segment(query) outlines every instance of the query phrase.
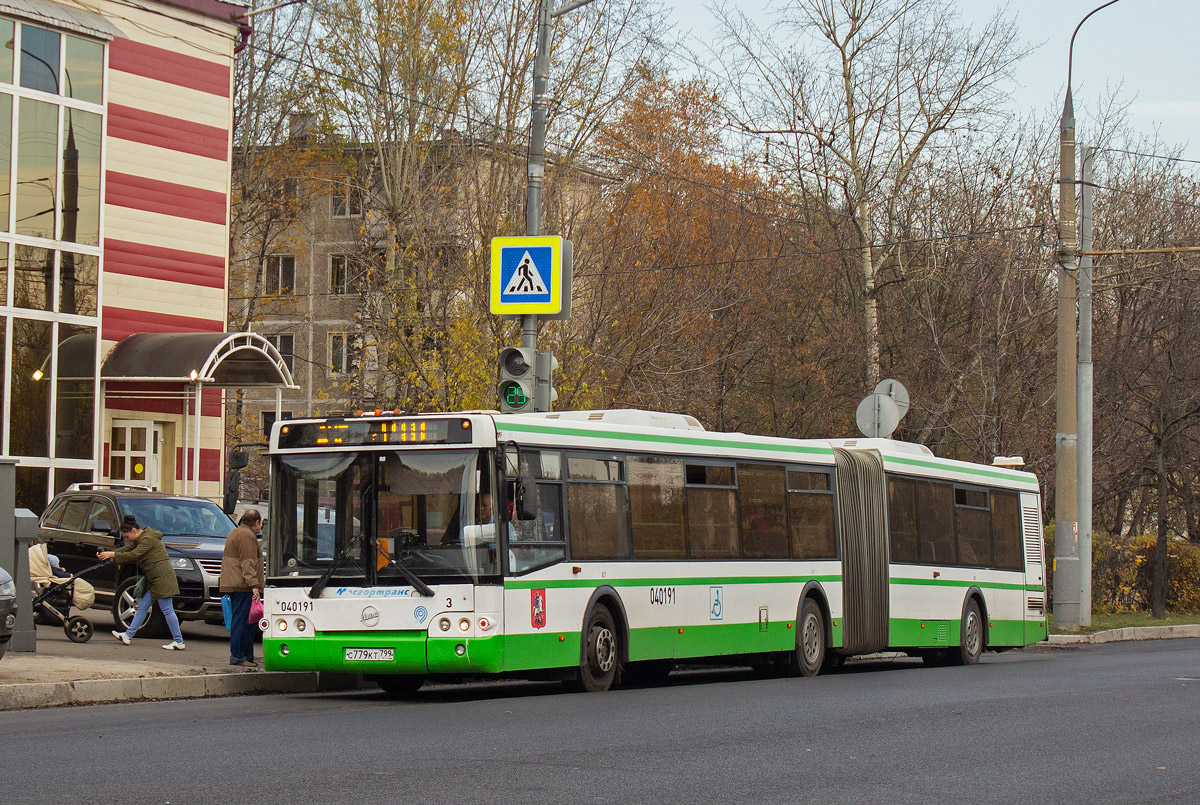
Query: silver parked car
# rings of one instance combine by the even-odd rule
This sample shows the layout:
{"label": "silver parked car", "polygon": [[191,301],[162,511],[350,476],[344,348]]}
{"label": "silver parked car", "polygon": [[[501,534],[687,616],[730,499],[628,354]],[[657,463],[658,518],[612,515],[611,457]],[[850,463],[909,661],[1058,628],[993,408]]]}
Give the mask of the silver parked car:
{"label": "silver parked car", "polygon": [[12,576],[4,569],[0,567],[0,659],[4,656],[9,644],[12,633],[15,627],[17,606],[16,601],[16,588]]}

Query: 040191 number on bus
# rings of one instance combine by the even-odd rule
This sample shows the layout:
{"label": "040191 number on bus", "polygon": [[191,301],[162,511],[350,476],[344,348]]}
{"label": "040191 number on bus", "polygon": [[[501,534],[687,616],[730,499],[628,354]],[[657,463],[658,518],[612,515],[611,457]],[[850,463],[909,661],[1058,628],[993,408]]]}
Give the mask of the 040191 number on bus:
{"label": "040191 number on bus", "polygon": [[676,603],[676,587],[650,587],[650,605],[672,605]]}

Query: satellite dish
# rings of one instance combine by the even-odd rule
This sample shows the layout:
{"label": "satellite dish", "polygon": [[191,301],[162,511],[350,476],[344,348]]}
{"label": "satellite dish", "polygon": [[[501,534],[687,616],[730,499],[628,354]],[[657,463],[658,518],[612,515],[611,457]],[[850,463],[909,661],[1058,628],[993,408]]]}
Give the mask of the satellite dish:
{"label": "satellite dish", "polygon": [[863,399],[856,410],[856,422],[860,430],[867,438],[887,438],[893,433],[899,422],[902,414],[895,401],[890,397],[881,393],[875,393]]}
{"label": "satellite dish", "polygon": [[909,395],[907,389],[898,380],[892,379],[884,379],[874,388],[874,393],[884,395],[891,398],[899,410],[900,417],[903,417],[909,408]]}

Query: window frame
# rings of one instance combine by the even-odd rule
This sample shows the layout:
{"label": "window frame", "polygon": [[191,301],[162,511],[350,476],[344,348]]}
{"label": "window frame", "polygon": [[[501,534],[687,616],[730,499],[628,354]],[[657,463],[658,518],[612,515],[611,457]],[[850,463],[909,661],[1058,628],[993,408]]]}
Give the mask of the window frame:
{"label": "window frame", "polygon": [[[296,263],[294,255],[280,253],[268,255],[263,258],[260,288],[264,296],[294,296],[296,292]],[[284,261],[288,261],[291,275],[291,284],[286,286],[283,284],[284,272]]]}
{"label": "window frame", "polygon": [[[265,334],[264,338],[274,346],[290,371],[294,371],[295,341],[295,332],[288,331],[274,334]],[[281,347],[281,340],[287,338],[290,342],[289,349],[285,352]]]}

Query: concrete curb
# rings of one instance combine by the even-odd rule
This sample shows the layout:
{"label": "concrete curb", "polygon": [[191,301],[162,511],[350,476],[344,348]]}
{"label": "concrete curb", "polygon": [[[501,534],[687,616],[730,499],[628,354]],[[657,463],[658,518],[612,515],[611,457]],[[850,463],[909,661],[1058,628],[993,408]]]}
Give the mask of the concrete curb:
{"label": "concrete curb", "polygon": [[1053,634],[1049,636],[1048,642],[1055,645],[1078,644],[1088,644],[1156,639],[1185,638],[1193,638],[1200,637],[1200,624],[1183,625],[1130,627],[1083,634]]}
{"label": "concrete curb", "polygon": [[338,686],[323,685],[318,673],[278,673],[267,672],[111,679],[94,679],[63,682],[0,684],[0,711],[39,707],[226,696],[269,693],[302,693],[333,689]]}

